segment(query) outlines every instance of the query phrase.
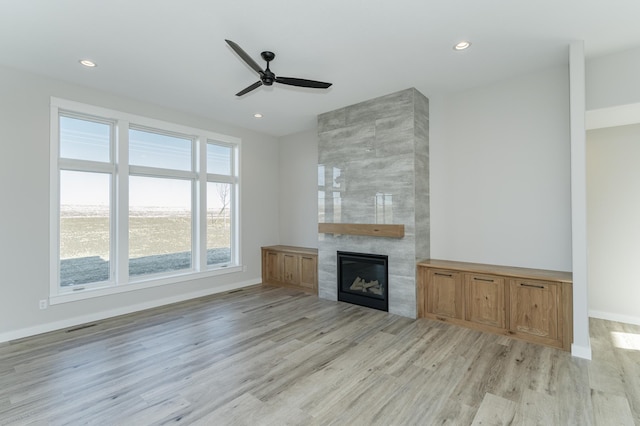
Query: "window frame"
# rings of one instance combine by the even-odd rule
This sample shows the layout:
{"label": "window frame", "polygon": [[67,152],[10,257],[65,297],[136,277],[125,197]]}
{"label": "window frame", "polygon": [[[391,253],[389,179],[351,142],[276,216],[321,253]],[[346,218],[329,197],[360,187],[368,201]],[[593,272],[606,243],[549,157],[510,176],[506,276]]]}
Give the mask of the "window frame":
{"label": "window frame", "polygon": [[[57,212],[55,224],[58,228],[56,232],[57,266],[56,279],[60,288],[59,259],[60,235],[59,231],[60,221],[60,183],[61,171],[69,171],[110,174],[109,221],[109,280],[82,284],[83,288],[90,290],[113,285],[115,278],[116,268],[114,255],[116,251],[115,240],[115,225],[113,220],[115,211],[116,174],[115,133],[116,128],[115,121],[92,114],[79,114],[73,111],[61,110],[56,121],[56,134],[58,138],[55,151],[51,146],[52,157],[56,152],[58,160],[55,175],[56,193],[51,192],[51,199],[56,201]],[[110,125],[109,144],[109,162],[64,158],[59,157],[60,147],[59,118],[62,116]],[[54,185],[53,175],[49,182]]]}
{"label": "window frame", "polygon": [[[170,284],[243,271],[240,242],[240,171],[239,164],[241,139],[231,136],[68,100],[52,97],[50,113],[50,304],[56,304]],[[191,180],[191,199],[192,223],[191,236],[192,264],[190,269],[129,277],[129,176],[143,176]],[[63,288],[60,283],[60,173],[64,170],[110,173],[110,280]],[[231,242],[231,263],[222,265],[207,265],[206,214],[207,201],[206,186],[210,176],[221,176],[209,174],[206,168],[206,150],[209,143],[232,147],[232,174],[226,177],[232,185],[231,215],[232,219]],[[129,128],[191,139],[191,171],[129,165],[128,156]],[[60,115],[107,124],[111,126],[109,163],[64,158],[60,158]]]}
{"label": "window frame", "polygon": [[[205,140],[204,147],[204,168],[206,169],[206,147],[211,144],[231,148],[230,171],[229,175],[211,173],[207,170],[205,178],[203,193],[207,193],[207,183],[226,183],[231,184],[231,198],[229,204],[232,212],[238,210],[238,202],[239,198],[238,193],[238,153],[233,144],[223,141],[212,139]],[[204,258],[200,260],[208,267],[214,268],[218,267],[222,268],[226,268],[234,264],[239,257],[239,253],[236,244],[234,248],[233,240],[239,237],[238,216],[232,213],[230,219],[231,260],[228,264],[208,265],[207,258],[207,241],[206,237],[202,240],[205,246],[204,253]],[[206,224],[207,207],[207,203],[203,202],[203,213],[205,217]],[[204,226],[204,231],[206,231],[206,226]]]}

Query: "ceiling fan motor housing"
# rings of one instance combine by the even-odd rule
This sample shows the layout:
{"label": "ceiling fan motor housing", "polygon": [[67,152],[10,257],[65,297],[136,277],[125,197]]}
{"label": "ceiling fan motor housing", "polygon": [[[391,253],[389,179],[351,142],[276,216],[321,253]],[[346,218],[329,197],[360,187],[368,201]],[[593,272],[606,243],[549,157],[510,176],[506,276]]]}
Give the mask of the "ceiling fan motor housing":
{"label": "ceiling fan motor housing", "polygon": [[268,62],[272,61],[275,57],[275,55],[273,52],[269,51],[264,51],[261,53],[261,57],[267,62]]}
{"label": "ceiling fan motor housing", "polygon": [[274,73],[270,70],[269,65],[270,61],[272,61],[275,57],[275,53],[268,51],[262,51],[261,56],[267,63],[266,69],[262,75],[261,78],[263,85],[269,86],[273,85],[276,77]]}

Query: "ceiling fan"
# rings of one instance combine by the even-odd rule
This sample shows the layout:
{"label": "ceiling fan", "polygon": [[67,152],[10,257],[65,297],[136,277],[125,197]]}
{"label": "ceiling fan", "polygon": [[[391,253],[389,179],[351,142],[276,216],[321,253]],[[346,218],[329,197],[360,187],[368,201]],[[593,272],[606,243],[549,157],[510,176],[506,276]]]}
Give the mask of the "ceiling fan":
{"label": "ceiling fan", "polygon": [[240,57],[246,63],[259,74],[260,80],[237,93],[236,96],[241,96],[252,91],[257,88],[263,85],[267,86],[271,86],[274,82],[289,85],[301,87],[326,89],[332,85],[332,83],[297,78],[283,77],[276,76],[270,69],[269,64],[275,57],[275,53],[268,51],[261,52],[261,56],[267,63],[266,70],[264,70],[237,44],[230,40],[225,40],[227,43]]}

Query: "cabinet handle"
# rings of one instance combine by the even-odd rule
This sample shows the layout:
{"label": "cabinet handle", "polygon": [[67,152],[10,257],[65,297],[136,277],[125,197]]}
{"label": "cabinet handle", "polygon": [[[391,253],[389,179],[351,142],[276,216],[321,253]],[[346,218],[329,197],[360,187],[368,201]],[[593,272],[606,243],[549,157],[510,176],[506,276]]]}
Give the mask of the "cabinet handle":
{"label": "cabinet handle", "polygon": [[435,275],[441,276],[452,277],[452,274],[447,274],[435,272],[434,275]]}
{"label": "cabinet handle", "polygon": [[531,284],[525,283],[520,283],[521,286],[536,288],[540,289],[544,289],[545,287],[546,286],[540,285]]}
{"label": "cabinet handle", "polygon": [[487,279],[475,277],[474,276],[474,280],[478,281],[489,282],[494,282],[494,280],[492,279]]}

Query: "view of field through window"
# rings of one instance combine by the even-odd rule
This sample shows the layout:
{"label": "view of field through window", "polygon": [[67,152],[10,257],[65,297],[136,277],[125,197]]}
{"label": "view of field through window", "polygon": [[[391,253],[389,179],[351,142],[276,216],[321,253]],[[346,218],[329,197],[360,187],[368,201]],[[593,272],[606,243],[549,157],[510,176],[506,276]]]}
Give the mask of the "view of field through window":
{"label": "view of field through window", "polygon": [[[195,227],[192,196],[195,178],[177,178],[162,173],[162,169],[189,170],[192,166],[192,140],[138,129],[130,129],[130,160],[133,166],[156,167],[156,176],[129,175],[128,259],[128,273],[132,277],[190,269],[193,265],[193,231]],[[114,174],[102,171],[60,170],[60,286],[68,286],[102,282],[112,280],[115,244],[110,240],[114,237]],[[60,156],[70,160],[71,168],[84,169],[94,167],[86,161],[112,164],[112,126],[107,123],[62,116],[60,120]],[[207,266],[231,263],[232,214],[231,207],[232,184],[208,181],[207,186],[206,243]],[[207,167],[226,172],[231,162],[231,148],[207,144]]]}
{"label": "view of field through window", "polygon": [[[109,206],[87,205],[61,205],[61,285],[66,286],[109,280]],[[152,270],[157,273],[178,269],[181,264],[188,268],[191,264],[190,239],[187,248],[181,237],[191,232],[191,211],[164,210],[151,207],[136,210],[130,218],[130,233],[134,239],[143,239],[146,243],[130,249],[130,275],[140,275]],[[231,262],[230,242],[231,233],[229,212],[215,208],[207,209],[207,264],[212,265]],[[155,254],[149,255],[149,246]]]}

